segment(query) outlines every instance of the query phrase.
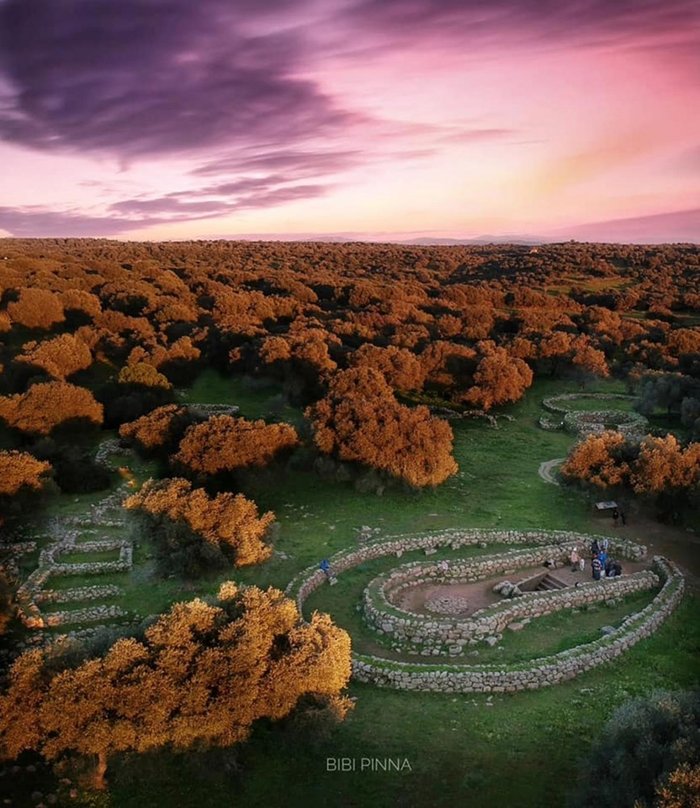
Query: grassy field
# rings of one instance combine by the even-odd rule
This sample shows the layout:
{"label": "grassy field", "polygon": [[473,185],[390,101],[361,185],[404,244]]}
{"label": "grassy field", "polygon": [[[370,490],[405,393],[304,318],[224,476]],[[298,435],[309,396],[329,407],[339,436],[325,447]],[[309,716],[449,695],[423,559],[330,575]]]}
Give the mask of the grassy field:
{"label": "grassy field", "polygon": [[[357,699],[354,711],[330,736],[289,725],[259,724],[248,743],[235,750],[180,754],[165,752],[117,758],[111,769],[111,804],[117,808],[141,808],[146,805],[198,806],[453,806],[458,802],[473,808],[502,805],[517,808],[562,806],[575,777],[575,766],[614,707],[628,698],[658,689],[698,686],[698,651],[700,647],[700,603],[690,595],[658,633],[615,662],[555,688],[513,695],[475,696],[404,693],[352,683],[349,693]],[[284,587],[299,570],[355,543],[357,529],[363,525],[381,529],[379,535],[456,527],[493,527],[570,529],[609,533],[610,521],[596,516],[588,499],[577,491],[544,483],[536,474],[540,462],[564,456],[574,440],[562,432],[545,432],[537,426],[543,396],[579,391],[575,384],[541,381],[517,404],[505,410],[514,420],[501,419],[497,430],[479,421],[453,421],[459,474],[436,490],[413,494],[397,488],[380,495],[358,493],[350,484],[325,481],[309,470],[272,470],[247,479],[243,489],[265,510],[274,510],[280,523],[273,558],[264,565],[207,577],[193,585],[157,577],[149,541],[138,536],[132,573],[100,576],[89,583],[116,583],[126,591],[119,604],[139,615],[158,613],[174,601],[213,592],[226,577],[252,584]],[[538,650],[552,651],[597,636],[601,625],[618,621],[647,597],[580,615],[573,631],[567,615],[556,615],[505,640],[511,660]],[[181,398],[188,401],[237,404],[248,418],[274,415],[300,424],[301,412],[280,404],[278,387],[256,386],[206,371]],[[353,570],[336,588],[325,588],[310,599],[308,606],[326,609],[342,624],[362,635],[356,603],[362,584],[382,569],[382,560],[373,568]],[[411,771],[359,771],[361,758],[407,758]],[[51,506],[51,513],[78,514],[103,495],[58,498]],[[354,757],[357,772],[327,772],[326,758]],[[86,584],[84,577],[53,579],[50,586],[68,588]],[[622,383],[604,382],[595,390],[625,393]],[[151,465],[137,468],[140,479],[156,470]]]}
{"label": "grassy field", "polygon": [[[581,611],[574,619],[569,609],[535,620],[516,633],[506,631],[497,648],[483,644],[478,647],[478,658],[467,661],[481,663],[518,662],[561,651],[598,638],[602,626],[619,624],[624,617],[645,607],[657,592],[642,592],[624,599],[622,603],[613,606],[597,605]],[[353,648],[360,653],[376,654],[391,659],[409,659],[423,663],[426,659],[419,656],[410,657],[392,652],[390,639],[379,636],[367,627],[360,611],[363,590],[374,577],[398,564],[395,557],[386,557],[366,562],[339,575],[337,585],[331,587],[323,586],[312,593],[304,604],[304,612],[307,617],[316,610],[331,613],[338,624],[349,632],[353,638]],[[486,553],[498,553],[507,550],[506,546],[490,545],[488,549],[468,548],[455,551],[439,550],[430,560],[471,557]],[[400,564],[426,560],[421,552],[406,552],[401,559]],[[454,658],[431,657],[431,662],[455,662]]]}

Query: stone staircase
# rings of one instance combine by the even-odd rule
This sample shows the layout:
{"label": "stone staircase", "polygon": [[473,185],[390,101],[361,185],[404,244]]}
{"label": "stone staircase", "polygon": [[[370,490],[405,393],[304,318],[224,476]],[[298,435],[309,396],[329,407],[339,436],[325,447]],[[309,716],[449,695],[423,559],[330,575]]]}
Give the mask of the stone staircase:
{"label": "stone staircase", "polygon": [[536,588],[536,591],[552,591],[567,588],[568,584],[555,576],[551,573],[548,573],[539,583]]}
{"label": "stone staircase", "polygon": [[[85,514],[78,516],[63,516],[52,519],[47,531],[50,542],[41,550],[38,566],[18,589],[17,596],[20,617],[26,628],[31,629],[34,637],[30,644],[51,642],[67,635],[74,636],[89,630],[79,628],[80,625],[100,625],[121,618],[129,618],[129,612],[120,605],[106,602],[125,595],[123,588],[116,584],[106,584],[99,582],[102,575],[129,572],[132,566],[132,544],[127,535],[124,511],[122,507],[123,500],[128,493],[128,483],[122,483],[118,488],[90,507]],[[97,453],[99,461],[113,468],[120,464],[113,456],[124,451],[116,449],[114,441],[104,441]],[[52,589],[51,582],[62,576],[79,576],[87,579],[83,585],[65,589]],[[93,561],[71,561],[69,556],[89,553]],[[61,610],[49,608],[54,604],[61,604]],[[90,579],[96,580],[94,586],[89,583]],[[98,557],[104,553],[104,561]]]}

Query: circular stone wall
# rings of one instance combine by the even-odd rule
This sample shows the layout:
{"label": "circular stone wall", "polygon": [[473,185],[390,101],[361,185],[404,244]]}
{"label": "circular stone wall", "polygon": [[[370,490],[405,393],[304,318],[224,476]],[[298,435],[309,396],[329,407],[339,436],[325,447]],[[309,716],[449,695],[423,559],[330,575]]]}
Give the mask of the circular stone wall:
{"label": "circular stone wall", "polygon": [[542,401],[542,406],[556,417],[549,415],[542,416],[539,420],[540,427],[546,430],[564,429],[573,434],[584,437],[593,434],[598,434],[608,429],[615,430],[630,438],[640,437],[647,431],[648,421],[645,417],[635,412],[601,408],[594,411],[576,409],[576,401],[582,400],[591,401],[616,401],[635,402],[635,397],[621,394],[591,393],[569,393],[547,398]]}
{"label": "circular stone wall", "polygon": [[[469,580],[516,573],[518,569],[536,564],[544,559],[563,560],[574,546],[587,547],[594,537],[567,531],[454,530],[415,536],[397,536],[338,553],[330,559],[332,572],[335,577],[367,560],[423,549],[428,556],[440,547],[455,549],[477,545],[485,548],[490,544],[511,544],[520,546],[494,555],[484,554],[463,559],[404,563],[373,579],[364,590],[362,609],[368,625],[397,651],[407,654],[456,657],[454,663],[399,661],[374,655],[353,653],[353,675],[357,680],[394,688],[456,692],[501,692],[540,688],[568,679],[613,659],[653,632],[682,599],[684,579],[674,564],[661,557],[654,557],[651,570],[553,591],[536,591],[477,610],[465,618],[446,614],[425,615],[398,608],[391,600],[403,587],[427,580],[439,582]],[[497,637],[504,627],[516,620],[527,622],[561,609],[568,609],[651,589],[658,590],[648,606],[626,617],[620,625],[597,640],[554,654],[514,664],[468,664],[457,660],[470,646]],[[286,589],[289,596],[294,597],[300,610],[309,594],[327,581],[324,572],[312,567],[299,574]],[[632,542],[610,538],[610,553],[638,561],[646,556],[646,548]]]}

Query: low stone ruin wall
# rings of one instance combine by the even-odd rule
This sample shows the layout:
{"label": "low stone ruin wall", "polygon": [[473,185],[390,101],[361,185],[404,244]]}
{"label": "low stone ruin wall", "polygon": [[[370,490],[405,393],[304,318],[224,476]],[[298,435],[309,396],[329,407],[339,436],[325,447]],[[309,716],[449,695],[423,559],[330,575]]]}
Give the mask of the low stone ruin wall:
{"label": "low stone ruin wall", "polygon": [[631,404],[637,399],[633,396],[623,394],[603,393],[592,393],[580,392],[578,393],[565,393],[549,397],[542,400],[542,406],[550,412],[564,415],[577,409],[575,407],[565,406],[565,402],[574,402],[581,399],[597,401],[626,401]]}
{"label": "low stone ruin wall", "polygon": [[[399,535],[369,542],[356,549],[340,551],[330,558],[331,574],[337,575],[366,561],[390,555],[400,558],[406,552],[421,550],[430,555],[440,548],[458,549],[463,547],[478,546],[485,548],[491,545],[552,545],[557,544],[569,546],[573,543],[579,547],[588,547],[594,539],[610,538],[598,535],[581,534],[575,531],[474,529],[451,529],[416,535]],[[307,596],[326,581],[326,575],[317,567],[310,567],[299,573],[286,588],[287,595],[295,599],[300,611]],[[632,560],[642,560],[646,555],[646,548],[631,541],[611,539],[618,554]]]}
{"label": "low stone ruin wall", "polygon": [[583,437],[595,434],[600,434],[609,429],[613,429],[630,439],[641,437],[645,433],[649,423],[646,418],[636,413],[627,413],[616,411],[602,411],[576,411],[567,413],[564,417],[563,424],[564,429],[569,433]]}
{"label": "low stone ruin wall", "polygon": [[470,693],[477,692],[512,692],[549,686],[571,679],[591,669],[613,660],[640,641],[652,635],[682,600],[684,589],[684,579],[675,564],[659,557],[654,557],[654,569],[663,583],[661,590],[647,607],[627,617],[617,629],[595,641],[552,655],[513,665],[438,665],[426,663],[405,663],[357,653],[353,657],[353,675],[356,680],[396,689]]}
{"label": "low stone ruin wall", "polygon": [[632,575],[583,583],[578,586],[559,590],[530,592],[511,600],[506,600],[478,611],[466,618],[429,617],[390,610],[391,604],[382,599],[381,590],[365,590],[363,608],[364,619],[380,635],[386,635],[391,641],[392,650],[424,656],[457,656],[463,654],[465,649],[484,642],[499,640],[510,623],[522,628],[516,621],[524,620],[529,621],[557,611],[582,607],[612,599],[618,599],[637,592],[651,589],[659,585],[659,577],[653,571],[641,571]]}
{"label": "low stone ruin wall", "polygon": [[[619,627],[597,640],[556,654],[517,664],[477,665],[450,663],[441,664],[397,661],[366,654],[353,653],[353,675],[356,680],[399,689],[453,692],[507,692],[544,687],[572,678],[583,672],[612,660],[641,640],[651,635],[671,613],[683,597],[684,579],[676,565],[659,556],[653,559],[653,570],[549,593],[534,593],[490,607],[471,617],[484,621],[495,620],[489,627],[499,628],[499,618],[512,622],[513,617],[527,620],[545,613],[555,602],[562,609],[586,604],[588,598],[617,598],[661,584],[661,588],[649,605],[624,619]],[[368,560],[390,555],[401,557],[405,551],[423,550],[428,556],[438,549],[511,544],[561,546],[562,552],[573,544],[587,548],[593,539],[609,538],[568,531],[520,531],[468,529],[440,531],[428,534],[391,537],[338,553],[331,557],[331,573],[336,576]],[[309,594],[326,582],[326,575],[319,569],[312,567],[300,572],[287,586],[287,594],[295,600],[300,610]],[[609,543],[616,555],[634,560],[646,558],[646,548],[633,542],[611,538]],[[445,618],[427,618],[421,628],[436,627]],[[525,615],[528,608],[534,609],[532,615]],[[519,551],[510,551],[513,560]],[[453,642],[454,654],[459,643]],[[407,640],[412,641],[413,635],[407,634]],[[435,655],[431,646],[428,654]],[[452,653],[448,644],[446,654]]]}

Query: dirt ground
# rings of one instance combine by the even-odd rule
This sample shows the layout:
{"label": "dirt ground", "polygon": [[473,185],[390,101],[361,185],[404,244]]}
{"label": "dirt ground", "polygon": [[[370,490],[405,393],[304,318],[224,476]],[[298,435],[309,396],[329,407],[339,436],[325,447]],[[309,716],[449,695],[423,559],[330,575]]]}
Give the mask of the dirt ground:
{"label": "dirt ground", "polygon": [[[547,570],[543,565],[519,569],[511,575],[500,574],[478,582],[443,584],[424,584],[409,588],[401,592],[394,602],[398,607],[418,614],[427,615],[436,614],[425,608],[425,603],[436,598],[464,598],[467,602],[469,607],[454,616],[466,617],[483,608],[501,601],[500,596],[491,590],[495,584],[506,579],[514,583]],[[590,560],[586,557],[586,566],[583,572],[571,572],[569,565],[551,571],[554,576],[572,586],[578,582],[587,582],[591,580]],[[649,562],[632,562],[621,558],[624,575],[650,568]]]}
{"label": "dirt ground", "polygon": [[685,575],[689,587],[700,594],[700,536],[686,529],[663,524],[643,513],[630,515],[627,525],[615,527],[611,525],[612,520],[608,518],[601,518],[600,532],[610,536],[619,535],[647,546],[649,559],[655,555],[662,555],[674,561]]}

